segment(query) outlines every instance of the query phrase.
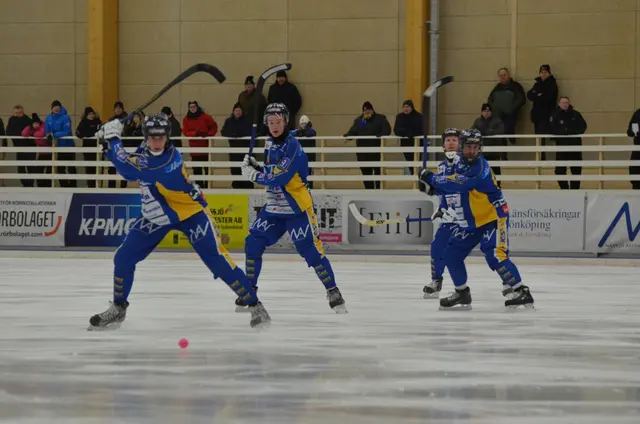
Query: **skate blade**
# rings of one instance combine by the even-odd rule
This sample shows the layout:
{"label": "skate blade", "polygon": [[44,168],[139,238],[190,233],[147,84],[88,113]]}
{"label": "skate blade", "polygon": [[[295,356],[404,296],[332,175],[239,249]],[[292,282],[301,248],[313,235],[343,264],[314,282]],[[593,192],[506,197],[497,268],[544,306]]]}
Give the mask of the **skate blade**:
{"label": "skate blade", "polygon": [[513,305],[505,306],[505,311],[508,312],[517,312],[520,306],[524,307],[521,310],[524,312],[535,312],[535,308],[534,304],[526,304],[524,305]]}
{"label": "skate blade", "polygon": [[246,306],[236,306],[235,308],[235,312],[238,313],[246,313],[250,312],[248,307]]}
{"label": "skate blade", "polygon": [[439,292],[433,293],[432,294],[426,293],[423,292],[423,298],[426,299],[438,299],[439,297]]}
{"label": "skate blade", "polygon": [[440,306],[439,309],[441,311],[471,311],[472,309],[471,303],[467,305],[458,305],[451,307],[446,307]]}
{"label": "skate blade", "polygon": [[114,323],[103,327],[99,327],[90,325],[87,329],[87,331],[111,331],[116,330],[120,328],[122,324],[121,322],[117,323]]}
{"label": "skate blade", "polygon": [[345,304],[341,304],[343,305],[337,305],[332,308],[336,313],[337,314],[347,314],[348,312]]}
{"label": "skate blade", "polygon": [[251,328],[255,329],[256,330],[265,330],[269,328],[271,324],[271,319],[267,320],[257,324],[252,324],[250,323]]}

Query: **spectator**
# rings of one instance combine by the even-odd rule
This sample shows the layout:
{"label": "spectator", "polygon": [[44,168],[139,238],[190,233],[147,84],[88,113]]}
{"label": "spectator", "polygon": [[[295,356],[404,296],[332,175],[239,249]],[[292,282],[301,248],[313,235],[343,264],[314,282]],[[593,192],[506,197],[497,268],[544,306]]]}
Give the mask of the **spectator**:
{"label": "spectator", "polygon": [[[640,109],[637,109],[630,120],[628,125],[627,134],[629,137],[633,137],[633,145],[640,145]],[[629,171],[630,175],[640,175],[640,166],[633,166],[633,165],[629,167]],[[632,151],[630,160],[635,161],[640,160],[640,151]],[[631,181],[632,187],[634,189],[640,189],[640,181]]]}
{"label": "spectator", "polygon": [[[554,135],[581,135],[587,130],[587,123],[579,112],[573,108],[568,97],[562,96],[559,100],[559,105],[553,113],[550,119],[550,133]],[[582,152],[579,151],[575,152],[556,152],[556,160],[561,161],[582,160]],[[577,146],[582,144],[582,137],[572,137],[570,138],[556,138],[556,146]],[[567,181],[557,181],[561,189],[580,189],[580,181],[571,181],[568,185]],[[567,175],[567,166],[557,166],[555,169],[555,175]],[[572,175],[581,175],[582,171],[582,166],[570,166]]]}
{"label": "spectator", "polygon": [[[5,136],[5,128],[4,123],[1,117],[0,118],[0,136],[3,137]],[[7,147],[8,143],[7,144],[6,139],[3,138],[1,142],[0,143],[0,147]]]}
{"label": "spectator", "polygon": [[[66,109],[62,106],[60,101],[54,100],[51,105],[51,113],[45,118],[45,132],[49,141],[53,143],[59,147],[75,147],[74,139],[62,137],[72,137],[71,120]],[[63,161],[75,161],[75,152],[61,152],[57,154],[57,159]],[[55,171],[61,175],[66,173],[73,174],[77,173],[75,166],[58,166]],[[77,180],[64,180],[60,179],[60,187],[77,187]]]}
{"label": "spectator", "polygon": [[[307,138],[313,138],[311,139],[304,139],[298,140],[303,148],[303,149],[312,148],[316,148],[316,138],[317,134],[311,123],[309,119],[306,115],[302,115],[299,121],[299,128],[295,132],[295,136],[298,138],[302,137]],[[316,162],[316,153],[306,153],[307,155],[309,162]],[[308,175],[313,175],[313,168],[309,166],[308,171]],[[309,188],[313,188],[313,182],[309,180],[308,184]]]}
{"label": "spectator", "polygon": [[[129,125],[125,126],[123,133],[123,137],[136,137],[143,138],[142,123],[144,119],[144,113],[139,112],[134,114],[132,119]],[[133,148],[139,147],[143,140],[140,139],[132,139],[123,141],[124,147]]]}
{"label": "spectator", "polygon": [[241,105],[244,114],[252,125],[256,106],[257,107],[259,116],[258,125],[261,134],[263,129],[262,116],[267,104],[267,100],[262,93],[258,93],[257,94],[253,76],[247,76],[245,80],[245,90],[239,94],[237,102]]}
{"label": "spectator", "polygon": [[289,81],[286,71],[277,71],[276,78],[276,82],[270,86],[267,98],[269,104],[272,103],[282,103],[286,105],[290,113],[289,129],[293,130],[296,121],[296,117],[301,107],[302,99],[297,87]]}
{"label": "spectator", "polygon": [[[558,87],[555,78],[551,73],[550,65],[544,64],[539,69],[539,77],[535,79],[535,84],[527,93],[527,98],[533,102],[531,113],[531,120],[534,125],[534,130],[535,134],[549,134],[549,119],[557,104],[558,94]],[[542,160],[546,160],[546,152],[542,152],[541,156]],[[541,144],[546,146],[546,139],[542,138]]]}
{"label": "spectator", "polygon": [[[394,126],[394,134],[399,137],[403,137],[400,142],[402,147],[415,147],[415,137],[419,137],[424,135],[424,120],[423,115],[415,110],[412,100],[408,99],[403,102],[403,108],[402,112],[396,115]],[[404,156],[407,161],[413,162],[416,156],[411,152],[404,152]],[[413,175],[414,171],[413,167],[407,167],[407,175]],[[423,145],[423,141],[420,139],[420,145]]]}
{"label": "spectator", "polygon": [[[183,132],[186,137],[209,137],[214,136],[217,132],[217,124],[211,115],[206,114],[196,101],[189,101],[188,106],[188,113],[183,119]],[[190,139],[189,146],[193,148],[207,148],[209,144],[208,140],[200,139]],[[208,159],[208,153],[191,153],[191,157],[192,161],[201,161],[206,162]],[[194,175],[208,175],[208,168],[199,167],[193,166]],[[199,181],[198,184],[202,187],[207,187],[206,181]]]}
{"label": "spectator", "polygon": [[[491,106],[486,103],[482,105],[481,116],[477,118],[472,126],[473,129],[479,130],[483,137],[499,135],[504,134],[504,124],[500,119],[493,116]],[[482,154],[489,162],[493,161],[506,160],[507,156],[506,152],[488,152]],[[506,140],[503,138],[484,138],[483,142],[485,146],[506,146]],[[490,166],[495,175],[501,175],[501,168],[497,166]],[[500,187],[500,182],[498,182],[498,187]]]}
{"label": "spectator", "polygon": [[[84,152],[83,157],[85,161],[93,162],[97,162],[97,151],[98,153],[97,141],[94,136],[102,123],[92,107],[85,107],[82,117],[76,129],[76,137],[82,140],[82,146],[85,148],[91,148],[95,149],[95,152]],[[88,166],[86,169],[86,174],[92,175],[96,175],[96,166]],[[89,188],[96,188],[96,180],[91,179],[87,183]]]}
{"label": "spectator", "polygon": [[[47,140],[44,126],[37,113],[32,113],[32,124],[24,128],[21,134],[24,137],[35,137],[34,144],[39,147],[51,147],[51,143]],[[38,166],[34,167],[34,173],[43,174],[51,174],[52,167],[48,165],[46,166]],[[37,159],[40,161],[51,161],[52,157],[52,153],[39,153]],[[41,180],[37,180],[37,187],[52,187],[51,180],[47,179],[43,179]]]}
{"label": "spectator", "polygon": [[[391,131],[390,125],[385,115],[377,114],[369,101],[365,101],[362,107],[362,114],[355,118],[352,126],[343,137],[358,136],[372,136],[367,139],[357,139],[356,144],[359,147],[381,147],[381,142],[380,137],[390,135]],[[381,153],[356,153],[358,162],[375,161],[381,161]],[[360,167],[361,171],[363,175],[381,175],[381,167]],[[364,181],[364,185],[366,189],[377,189],[381,188],[380,181]]]}
{"label": "spectator", "polygon": [[[13,115],[9,118],[6,129],[6,135],[20,137],[24,128],[31,126],[32,121],[24,112],[23,106],[19,105],[15,105],[13,111]],[[16,138],[12,140],[15,147],[35,147],[35,143],[33,139],[22,139]],[[36,160],[36,153],[28,152],[18,152],[16,155],[16,160],[21,161]],[[17,170],[19,174],[35,173],[34,167],[18,166]],[[35,182],[34,180],[28,179],[20,179],[21,183],[23,187],[33,187]]]}
{"label": "spectator", "polygon": [[167,116],[171,125],[170,139],[173,145],[177,148],[182,148],[182,140],[178,137],[182,137],[182,133],[180,123],[175,117],[173,113],[171,108],[165,105],[160,111]]}
{"label": "spectator", "polygon": [[[114,115],[109,118],[108,121],[111,121],[115,119],[122,119],[128,116],[128,114],[125,109],[122,101],[116,101],[114,104]],[[114,166],[110,166],[106,169],[109,175],[116,175],[116,170]],[[108,188],[116,188],[116,180],[108,180]],[[121,181],[121,187],[126,187],[126,181]],[[125,123],[125,127],[129,124]]]}
{"label": "spectator", "polygon": [[[499,119],[504,123],[505,134],[515,134],[515,129],[519,111],[525,103],[526,99],[525,93],[522,85],[512,79],[507,68],[502,68],[498,70],[499,82],[494,88],[489,95],[488,102],[491,107],[494,116]],[[515,139],[511,139],[511,143],[515,143]]]}
{"label": "spectator", "polygon": [[[245,148],[248,150],[250,143],[250,139],[239,139],[243,137],[250,137],[251,133],[252,125],[249,119],[245,115],[240,103],[236,103],[233,108],[231,115],[225,121],[221,131],[222,136],[229,138],[229,146],[233,148]],[[240,180],[232,182],[232,187],[236,189],[254,189],[253,183],[242,178]],[[229,160],[235,165],[240,165],[244,159],[245,153],[229,153]],[[241,175],[241,171],[240,167],[231,166],[231,175]]]}

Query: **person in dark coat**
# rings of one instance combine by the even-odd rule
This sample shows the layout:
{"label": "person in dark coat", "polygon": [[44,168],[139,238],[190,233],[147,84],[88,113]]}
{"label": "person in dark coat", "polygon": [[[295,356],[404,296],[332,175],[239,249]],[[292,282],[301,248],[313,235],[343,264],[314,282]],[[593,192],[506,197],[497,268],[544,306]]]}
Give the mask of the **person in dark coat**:
{"label": "person in dark coat", "polygon": [[[515,134],[515,130],[520,109],[524,106],[526,99],[525,93],[522,85],[512,79],[507,68],[502,68],[498,70],[499,82],[491,92],[488,98],[488,102],[492,109],[494,116],[501,120],[504,124],[505,130],[505,134]],[[515,139],[510,139],[511,143],[515,143]]]}
{"label": "person in dark coat", "polygon": [[[84,111],[75,133],[78,138],[82,139],[82,146],[88,148],[94,148],[96,152],[84,152],[83,157],[85,161],[97,162],[97,140],[95,139],[95,135],[102,123],[92,107],[86,107]],[[92,175],[96,174],[96,166],[88,166],[86,169],[86,173]],[[96,180],[87,180],[88,187],[92,188],[96,188]]]}
{"label": "person in dark coat", "polygon": [[[408,99],[403,102],[403,111],[396,116],[394,126],[394,134],[399,137],[402,137],[401,142],[402,147],[415,147],[415,137],[419,137],[424,135],[424,119],[423,115],[415,110],[412,100]],[[404,152],[405,159],[410,162],[414,162],[415,154],[411,152]],[[409,167],[408,170],[409,175],[413,175],[414,171],[413,167]],[[423,146],[423,142],[421,138],[419,145]]]}
{"label": "person in dark coat", "polygon": [[[633,138],[633,144],[637,146],[640,145],[640,109],[637,109],[629,122],[627,131],[627,135]],[[633,165],[629,167],[629,171],[630,175],[640,175],[640,166]],[[640,160],[640,151],[632,151],[631,155],[630,160],[635,161]],[[640,189],[640,181],[631,181],[632,187],[634,189]]]}
{"label": "person in dark coat", "polygon": [[302,105],[302,98],[296,86],[288,81],[288,77],[286,71],[278,71],[276,75],[276,82],[270,86],[267,98],[269,104],[274,103],[283,103],[288,109],[290,113],[289,126],[289,130],[293,130],[295,125],[297,115]]}
{"label": "person in dark coat", "polygon": [[166,115],[169,119],[171,126],[170,138],[171,142],[175,147],[180,148],[182,147],[182,140],[178,137],[182,137],[182,132],[181,128],[180,123],[175,117],[172,110],[169,106],[164,106],[161,110],[162,113]]}
{"label": "person in dark coat", "polygon": [[[31,126],[25,127],[22,132],[22,137],[33,137],[36,146],[48,148],[52,146],[52,143],[47,139],[44,124],[36,113],[33,113],[31,118],[32,122]],[[43,174],[52,174],[52,168],[50,164],[48,165],[34,167],[34,173]],[[52,158],[52,153],[49,152],[45,153],[39,153],[37,159],[39,161],[44,161],[51,162]],[[52,179],[42,179],[37,181],[37,187],[52,187]]]}
{"label": "person in dark coat", "polygon": [[[124,107],[123,101],[116,101],[114,104],[114,115],[109,118],[108,121],[111,121],[115,119],[122,119],[128,116],[128,114]],[[108,175],[116,175],[116,171],[115,167],[111,166],[107,168]],[[108,180],[108,188],[116,188],[116,180]],[[126,181],[122,181],[120,185],[126,187]],[[128,122],[124,124],[126,128],[130,123]]]}
{"label": "person in dark coat", "polygon": [[[224,122],[221,132],[221,136],[229,138],[229,146],[233,148],[244,148],[248,150],[250,143],[250,139],[239,139],[245,137],[251,137],[252,125],[248,117],[246,117],[240,103],[236,103],[233,108],[231,115]],[[243,178],[232,182],[232,187],[236,189],[253,189],[254,186],[252,182]],[[246,153],[229,153],[229,159],[232,163],[240,165],[242,162]],[[241,175],[241,168],[235,166],[231,168],[231,175]]]}
{"label": "person in dark coat", "polygon": [[[356,144],[359,147],[381,147],[381,141],[380,137],[390,135],[391,131],[390,125],[385,115],[376,113],[371,103],[367,100],[362,107],[362,114],[355,118],[352,126],[343,137],[358,136],[371,136],[371,138],[363,139],[357,139]],[[358,162],[375,161],[381,161],[381,153],[363,153],[356,153]],[[361,171],[363,175],[381,175],[381,167],[360,167]],[[381,188],[381,181],[364,181],[364,185],[366,189],[377,189]]]}
{"label": "person in dark coat", "polygon": [[267,104],[267,100],[262,93],[257,93],[253,75],[248,75],[245,80],[245,90],[239,94],[237,101],[241,106],[245,116],[253,125],[254,114],[257,106],[258,110],[259,119],[258,125],[259,129],[263,127],[262,120],[263,113]]}
{"label": "person in dark coat", "polygon": [[[471,128],[479,130],[483,137],[490,136],[494,136],[504,134],[504,124],[500,119],[493,116],[491,108],[489,104],[486,103],[482,105],[481,116],[475,120]],[[491,161],[495,161],[506,160],[507,157],[506,152],[487,152],[482,155],[488,160],[491,165]],[[484,146],[506,146],[507,142],[504,138],[483,138],[483,142]],[[501,175],[501,169],[499,166],[490,166],[495,175]],[[498,182],[498,186],[500,187],[500,182]]]}
{"label": "person in dark coat", "polygon": [[[579,112],[573,108],[568,97],[560,97],[558,106],[552,114],[549,127],[551,135],[581,135],[587,130],[587,123]],[[556,152],[556,161],[582,160],[582,152],[578,151],[576,152]],[[573,137],[569,138],[555,138],[556,146],[577,146],[582,145],[582,137]],[[561,189],[580,189],[580,181],[557,181]],[[555,169],[555,175],[567,175],[567,167],[558,166]],[[582,166],[570,166],[572,175],[581,175],[582,171]]]}
{"label": "person in dark coat", "polygon": [[[531,113],[531,120],[534,125],[534,134],[549,134],[549,120],[557,105],[558,97],[558,87],[556,79],[551,73],[550,65],[545,64],[539,67],[539,77],[535,79],[534,85],[527,93],[527,98],[533,103]],[[546,152],[541,152],[542,160],[546,160]],[[541,144],[546,146],[546,139],[542,138]]]}
{"label": "person in dark coat", "polygon": [[[295,136],[307,154],[308,162],[316,162],[316,153],[307,153],[306,148],[316,148],[316,139],[317,133],[307,115],[301,115],[299,122],[299,128],[295,132]],[[308,187],[313,189],[313,181],[308,181]],[[309,167],[308,172],[309,175],[313,175],[313,168]]]}
{"label": "person in dark coat", "polygon": [[[24,108],[20,104],[13,107],[13,115],[8,119],[6,130],[6,136],[12,136],[21,137],[22,131],[27,127],[31,126],[32,121],[24,112]],[[12,140],[14,147],[35,147],[36,145],[34,139],[26,139],[14,138]],[[20,152],[16,154],[16,160],[21,161],[36,160],[36,153],[28,152]],[[35,173],[36,171],[35,167],[18,166],[17,170],[19,174]],[[21,183],[23,187],[34,187],[35,181],[31,179],[20,179]]]}

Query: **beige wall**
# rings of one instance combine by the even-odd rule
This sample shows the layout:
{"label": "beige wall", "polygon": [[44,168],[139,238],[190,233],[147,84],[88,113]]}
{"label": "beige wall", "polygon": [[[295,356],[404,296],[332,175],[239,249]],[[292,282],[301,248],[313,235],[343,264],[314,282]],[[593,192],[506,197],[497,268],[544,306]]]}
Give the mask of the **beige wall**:
{"label": "beige wall", "polygon": [[294,63],[289,79],[298,86],[303,98],[302,113],[307,114],[320,134],[340,135],[346,132],[365,100],[370,100],[379,112],[395,116],[404,97],[404,0],[272,0],[268,1],[246,0],[120,0],[120,96],[129,109],[144,101],[186,67],[198,62],[207,62],[218,66],[229,78],[221,86],[204,77],[194,77],[165,95],[158,103],[158,108],[166,103],[179,115],[186,113],[187,102],[195,98],[221,124],[230,113],[247,75],[258,76],[268,66],[287,61]]}
{"label": "beige wall", "polygon": [[0,91],[0,114],[6,126],[7,118],[11,115],[13,105],[22,103],[27,113],[37,112],[42,118],[50,112],[50,103],[57,98],[66,107],[74,122],[82,112],[87,101],[86,78],[87,61],[86,24],[86,0],[32,0],[28,1],[0,0]]}
{"label": "beige wall", "polygon": [[[440,114],[440,126],[469,126],[479,114],[480,107],[497,81],[496,70],[504,66],[511,68],[514,77],[527,91],[532,86],[540,65],[546,63],[550,64],[559,84],[560,94],[570,96],[576,109],[582,112],[592,133],[625,132],[627,123],[632,113],[640,103],[640,78],[637,67],[638,55],[640,0],[442,0],[441,73],[455,75],[457,82],[443,92]],[[520,131],[533,132],[533,127],[529,121],[530,101],[522,114]]]}

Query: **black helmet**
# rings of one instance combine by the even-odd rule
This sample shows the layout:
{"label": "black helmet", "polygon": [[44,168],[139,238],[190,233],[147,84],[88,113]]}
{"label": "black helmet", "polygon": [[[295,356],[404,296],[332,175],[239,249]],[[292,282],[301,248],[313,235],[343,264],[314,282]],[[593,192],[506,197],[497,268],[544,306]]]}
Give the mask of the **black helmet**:
{"label": "black helmet", "polygon": [[446,138],[450,136],[460,137],[461,133],[459,129],[455,128],[447,128],[442,134],[442,143],[444,144]]}
{"label": "black helmet", "polygon": [[476,129],[466,129],[461,132],[460,139],[460,145],[461,151],[465,145],[471,145],[473,144],[478,145],[478,156],[472,158],[463,156],[463,159],[469,164],[473,164],[482,154],[483,139],[481,133]]}
{"label": "black helmet", "polygon": [[288,108],[282,103],[270,103],[266,108],[263,117],[263,124],[267,126],[267,121],[269,116],[281,116],[284,120],[285,127],[289,122],[289,118],[290,114]]}
{"label": "black helmet", "polygon": [[145,138],[152,136],[160,136],[165,135],[169,138],[171,131],[171,124],[168,118],[165,114],[159,113],[161,114],[154,114],[146,117],[144,121],[143,128],[143,134]]}

